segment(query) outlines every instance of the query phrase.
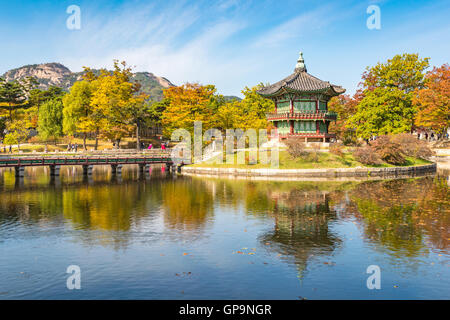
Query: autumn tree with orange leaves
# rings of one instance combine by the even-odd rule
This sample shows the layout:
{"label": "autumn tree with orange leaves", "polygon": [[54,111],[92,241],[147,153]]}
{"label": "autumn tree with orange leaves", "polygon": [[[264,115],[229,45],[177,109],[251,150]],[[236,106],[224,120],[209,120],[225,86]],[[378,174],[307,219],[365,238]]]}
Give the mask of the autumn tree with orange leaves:
{"label": "autumn tree with orange leaves", "polygon": [[426,78],[425,88],[417,90],[413,98],[413,103],[417,109],[416,126],[427,128],[439,132],[443,132],[450,127],[450,67],[447,63],[440,67],[436,67],[431,71],[427,73]]}
{"label": "autumn tree with orange leaves", "polygon": [[328,103],[328,107],[329,111],[337,112],[338,116],[336,121],[330,123],[329,131],[335,133],[336,133],[337,138],[341,140],[345,143],[349,143],[356,140],[355,130],[347,125],[350,118],[356,112],[358,103],[361,101],[362,97],[361,91],[359,89],[352,98],[349,94],[344,94],[331,98]]}

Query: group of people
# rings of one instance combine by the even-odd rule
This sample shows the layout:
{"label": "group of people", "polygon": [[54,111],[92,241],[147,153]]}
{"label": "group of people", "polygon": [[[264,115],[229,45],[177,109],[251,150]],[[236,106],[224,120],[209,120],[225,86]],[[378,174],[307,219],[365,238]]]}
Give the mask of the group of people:
{"label": "group of people", "polygon": [[419,140],[423,139],[427,141],[431,141],[440,140],[443,138],[445,139],[449,139],[449,133],[447,132],[444,134],[440,133],[436,134],[433,132],[432,132],[429,134],[428,132],[422,133],[418,132],[417,137]]}
{"label": "group of people", "polygon": [[[145,146],[145,144],[143,143],[141,143],[141,149],[145,149],[145,147],[147,150],[151,150],[153,149],[153,145],[154,144],[150,143],[147,148]],[[168,142],[162,142],[161,145],[161,150],[166,150],[168,148],[169,144]]]}
{"label": "group of people", "polygon": [[75,152],[77,152],[78,148],[78,144],[77,143],[73,144],[69,143],[67,147],[67,151],[70,152],[70,151]]}

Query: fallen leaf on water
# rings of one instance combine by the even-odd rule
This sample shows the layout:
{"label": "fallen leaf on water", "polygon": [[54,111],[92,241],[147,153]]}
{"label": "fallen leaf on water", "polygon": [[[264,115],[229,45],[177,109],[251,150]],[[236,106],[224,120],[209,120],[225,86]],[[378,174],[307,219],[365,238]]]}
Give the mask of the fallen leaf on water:
{"label": "fallen leaf on water", "polygon": [[247,254],[251,255],[254,255],[256,253],[253,252],[251,252]]}
{"label": "fallen leaf on water", "polygon": [[188,253],[183,253],[183,257],[184,256],[188,255]]}

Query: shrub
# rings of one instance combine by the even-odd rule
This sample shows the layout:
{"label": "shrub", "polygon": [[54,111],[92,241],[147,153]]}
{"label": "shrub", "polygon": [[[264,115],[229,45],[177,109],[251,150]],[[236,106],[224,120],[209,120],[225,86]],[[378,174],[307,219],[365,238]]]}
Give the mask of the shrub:
{"label": "shrub", "polygon": [[418,158],[426,159],[430,158],[433,154],[433,152],[425,141],[419,140],[415,137],[411,135],[406,133],[402,133],[392,137],[392,140],[400,145],[402,152],[407,156]]}
{"label": "shrub", "polygon": [[375,149],[370,146],[366,146],[357,148],[356,149],[353,153],[354,156],[356,160],[366,165],[377,165],[382,164],[382,162],[381,158],[375,150]]}
{"label": "shrub", "polygon": [[34,144],[38,144],[43,143],[43,141],[40,136],[36,135],[38,136],[34,136],[29,139],[28,138],[28,142]]}
{"label": "shrub", "polygon": [[390,136],[385,136],[379,136],[376,140],[371,142],[371,146],[373,147],[375,151],[381,158],[381,159],[390,164],[397,165],[401,165],[406,163],[405,155],[402,149],[402,145],[397,142]]}
{"label": "shrub", "polygon": [[312,147],[311,145],[312,151],[308,154],[309,161],[314,162],[318,162],[319,160],[320,144],[314,143],[313,142]]}
{"label": "shrub", "polygon": [[343,137],[343,144],[347,146],[360,146],[361,144],[359,140],[358,142],[358,139],[352,135],[347,135]]}
{"label": "shrub", "polygon": [[343,149],[343,145],[340,143],[333,143],[335,144],[331,144],[329,148],[329,152],[337,156],[342,157],[344,154]]}
{"label": "shrub", "polygon": [[307,153],[305,149],[306,148],[305,143],[304,143],[302,138],[294,137],[293,138],[289,138],[284,141],[288,149],[287,150],[290,155],[294,158],[304,157]]}

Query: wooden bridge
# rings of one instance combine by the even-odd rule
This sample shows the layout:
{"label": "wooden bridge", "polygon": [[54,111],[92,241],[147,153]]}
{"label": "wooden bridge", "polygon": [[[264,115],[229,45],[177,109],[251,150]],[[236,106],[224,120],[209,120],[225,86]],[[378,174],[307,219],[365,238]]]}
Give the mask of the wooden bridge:
{"label": "wooden bridge", "polygon": [[139,165],[140,171],[147,170],[151,164],[165,164],[169,171],[188,163],[182,162],[177,165],[178,161],[174,162],[169,152],[156,154],[144,155],[115,156],[111,155],[105,156],[78,156],[52,157],[0,157],[0,168],[15,168],[16,177],[23,177],[25,167],[31,167],[46,166],[50,167],[50,174],[53,176],[59,176],[61,166],[83,166],[83,174],[91,176],[94,165],[110,165],[112,169],[112,174],[120,174],[123,165]]}

